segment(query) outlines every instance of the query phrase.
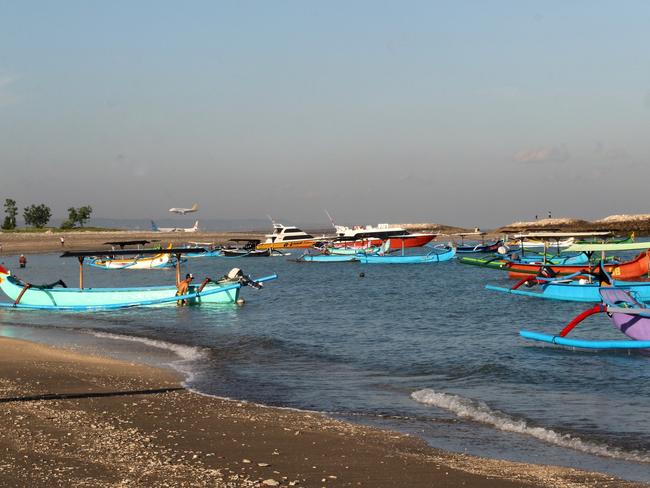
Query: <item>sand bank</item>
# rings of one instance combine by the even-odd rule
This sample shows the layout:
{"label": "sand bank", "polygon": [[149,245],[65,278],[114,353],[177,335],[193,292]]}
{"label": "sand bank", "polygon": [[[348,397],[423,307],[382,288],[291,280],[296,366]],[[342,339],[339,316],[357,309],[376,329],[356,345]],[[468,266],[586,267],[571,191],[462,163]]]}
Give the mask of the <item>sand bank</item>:
{"label": "sand bank", "polygon": [[344,486],[391,487],[574,487],[633,487],[642,485],[624,482],[605,475],[582,472],[572,469],[496,461],[447,453],[427,447],[424,442],[413,437],[332,420],[321,415],[266,407],[203,396],[183,389],[174,373],[136,364],[93,357],[23,341],[0,338],[0,429],[0,486],[118,486],[141,487],[160,486],[263,487],[267,486],[334,487]]}
{"label": "sand bank", "polygon": [[[81,250],[110,249],[111,246],[104,244],[108,242],[135,240],[144,240],[157,241],[164,246],[170,243],[177,245],[193,242],[224,244],[230,239],[237,238],[261,238],[264,233],[224,232],[199,232],[195,233],[126,231],[82,231],[83,232],[17,233],[0,233],[0,255],[8,255],[51,252],[61,252],[67,250]],[[60,241],[60,237],[64,237],[64,245]]]}

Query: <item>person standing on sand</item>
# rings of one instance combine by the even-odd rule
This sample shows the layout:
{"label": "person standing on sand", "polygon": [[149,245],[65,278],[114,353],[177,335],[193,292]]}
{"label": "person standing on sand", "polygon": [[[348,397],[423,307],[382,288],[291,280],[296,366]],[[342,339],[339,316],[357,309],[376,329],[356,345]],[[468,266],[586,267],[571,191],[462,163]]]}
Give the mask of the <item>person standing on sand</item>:
{"label": "person standing on sand", "polygon": [[62,236],[61,235],[60,240],[61,247],[64,247],[65,243],[65,238]]}

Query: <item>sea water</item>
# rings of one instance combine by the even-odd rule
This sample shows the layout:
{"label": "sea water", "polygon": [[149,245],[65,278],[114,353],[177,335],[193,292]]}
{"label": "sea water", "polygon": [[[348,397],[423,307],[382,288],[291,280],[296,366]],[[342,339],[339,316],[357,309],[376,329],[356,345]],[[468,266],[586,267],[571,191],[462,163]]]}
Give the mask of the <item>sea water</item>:
{"label": "sea water", "polygon": [[[511,283],[502,272],[462,265],[456,262],[422,265],[362,265],[358,263],[298,263],[291,260],[299,251],[289,258],[191,259],[185,266],[200,281],[203,277],[219,278],[234,266],[258,277],[275,272],[280,276],[260,290],[248,288],[241,292],[247,304],[192,307],[163,306],[105,312],[77,313],[0,310],[0,333],[127,359],[174,367],[184,375],[188,387],[202,393],[251,401],[269,405],[319,411],[346,420],[399,430],[424,438],[432,446],[470,454],[528,462],[562,465],[606,472],[628,479],[650,481],[650,358],[637,352],[587,352],[529,343],[517,336],[520,327],[554,334],[589,305],[546,301],[495,293],[484,289],[486,283],[507,286]],[[86,286],[121,286],[174,283],[174,270],[132,270],[110,271],[88,268],[85,275]],[[78,278],[76,262],[53,255],[28,256],[28,268],[15,270],[21,278],[36,284],[62,279],[74,287]],[[605,316],[594,316],[577,327],[571,335],[582,338],[621,339]],[[3,256],[6,265],[15,268],[16,256]]]}

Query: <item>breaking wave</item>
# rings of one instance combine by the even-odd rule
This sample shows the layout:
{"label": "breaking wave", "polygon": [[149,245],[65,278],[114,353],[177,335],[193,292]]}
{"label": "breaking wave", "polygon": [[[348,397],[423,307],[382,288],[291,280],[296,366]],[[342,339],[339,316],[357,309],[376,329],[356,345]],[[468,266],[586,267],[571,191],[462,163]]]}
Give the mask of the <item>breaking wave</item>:
{"label": "breaking wave", "polygon": [[434,406],[454,413],[460,418],[479,422],[493,427],[502,431],[531,436],[546,443],[594,455],[635,462],[650,463],[650,457],[647,453],[636,451],[627,451],[617,448],[582,440],[580,438],[541,427],[532,426],[522,419],[517,419],[505,413],[492,409],[485,403],[456,395],[439,392],[429,389],[422,389],[411,394],[412,398],[421,403]]}
{"label": "breaking wave", "polygon": [[170,363],[171,367],[186,376],[185,384],[192,381],[194,376],[194,372],[190,364],[207,356],[207,351],[199,347],[191,346],[137,336],[117,334],[107,332],[89,331],[89,333],[98,338],[136,342],[155,348],[167,350],[173,352],[179,359]]}

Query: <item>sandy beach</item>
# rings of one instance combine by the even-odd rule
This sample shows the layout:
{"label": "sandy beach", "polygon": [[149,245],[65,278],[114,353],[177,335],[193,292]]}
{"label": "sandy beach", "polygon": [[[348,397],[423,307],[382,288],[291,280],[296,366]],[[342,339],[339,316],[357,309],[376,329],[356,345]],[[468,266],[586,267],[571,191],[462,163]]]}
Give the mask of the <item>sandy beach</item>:
{"label": "sandy beach", "polygon": [[[0,233],[0,255],[15,254],[31,254],[47,252],[56,252],[68,250],[82,250],[111,249],[107,242],[138,240],[147,240],[164,245],[171,243],[177,245],[193,242],[223,244],[234,238],[261,238],[264,233],[228,232],[199,232],[195,233],[124,231],[80,231],[76,232],[11,233]],[[64,244],[59,240],[64,237]]]}
{"label": "sandy beach", "polygon": [[139,486],[204,486],[219,487],[264,486],[473,487],[634,487],[643,485],[617,480],[609,476],[570,469],[490,460],[434,450],[417,438],[333,420],[319,414],[264,407],[246,403],[203,396],[184,389],[175,373],[142,365],[84,355],[21,340],[2,338],[0,342],[0,383],[3,411],[0,420],[3,435],[0,439],[0,486]]}

